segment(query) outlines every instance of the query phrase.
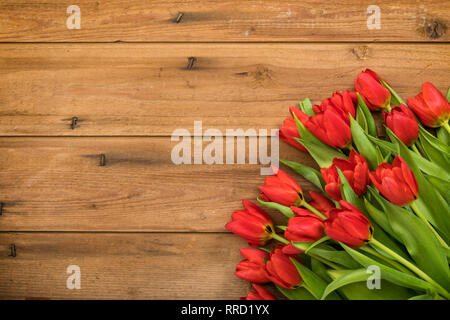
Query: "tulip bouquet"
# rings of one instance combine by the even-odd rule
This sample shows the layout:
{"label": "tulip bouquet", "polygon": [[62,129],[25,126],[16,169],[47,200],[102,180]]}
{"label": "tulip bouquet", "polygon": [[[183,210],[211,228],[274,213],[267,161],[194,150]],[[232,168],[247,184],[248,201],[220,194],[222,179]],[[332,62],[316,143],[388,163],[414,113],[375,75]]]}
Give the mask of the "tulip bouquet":
{"label": "tulip bouquet", "polygon": [[[271,292],[259,284],[272,283],[287,299],[404,299],[421,300],[450,298],[450,272],[449,268],[450,248],[450,130],[448,122],[450,116],[449,93],[446,98],[430,83],[424,83],[420,94],[404,101],[387,82],[372,70],[366,69],[355,80],[355,91],[336,92],[319,105],[313,105],[308,98],[290,108],[291,118],[285,120],[279,134],[282,140],[303,152],[307,152],[316,162],[320,170],[287,160],[279,160],[317,187],[318,192],[310,191],[307,200],[298,182],[278,168],[272,168],[274,175],[266,177],[257,201],[261,206],[243,199],[244,209],[234,212],[226,228],[246,240],[252,248],[241,248],[240,252],[244,258],[236,267],[236,276],[251,283],[255,291],[241,299],[275,299]],[[286,219],[286,224],[274,226],[271,218],[260,206],[278,210]],[[380,136],[372,112],[383,112],[385,133]]]}

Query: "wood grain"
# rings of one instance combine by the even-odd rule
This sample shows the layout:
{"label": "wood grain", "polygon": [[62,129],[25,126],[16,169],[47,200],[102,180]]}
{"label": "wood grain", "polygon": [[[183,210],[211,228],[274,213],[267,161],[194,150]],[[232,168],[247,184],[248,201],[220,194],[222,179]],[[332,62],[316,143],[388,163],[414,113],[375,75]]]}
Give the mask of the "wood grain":
{"label": "wood grain", "polygon": [[[288,113],[288,107],[309,96],[316,104],[337,90],[352,89],[357,74],[366,67],[375,69],[405,98],[416,95],[424,81],[431,81],[442,91],[447,90],[450,61],[450,46],[442,44],[418,45],[403,44],[156,44],[2,44],[0,48],[0,135],[12,136],[27,135],[70,136],[114,135],[159,136],[170,135],[176,128],[186,128],[192,133],[194,120],[202,120],[204,128],[231,129],[244,128],[267,129],[278,128]],[[187,71],[188,57],[197,57],[193,69]],[[78,118],[76,125],[71,126],[73,116]]]}
{"label": "wood grain", "polygon": [[[247,246],[244,240],[230,234],[167,234],[163,233],[147,234],[37,233],[0,233],[0,299],[237,299],[241,296],[245,296],[249,289],[248,283],[234,276],[235,266],[242,258],[239,253],[238,248]],[[66,281],[69,275],[65,271],[69,265],[79,265],[81,273],[81,289],[66,289]],[[11,243],[16,246],[16,257],[9,256]]]}
{"label": "wood grain", "polygon": [[[189,1],[165,0],[161,1],[119,0],[80,0],[74,2],[43,0],[1,0],[0,5],[0,41],[49,42],[80,42],[147,41],[169,42],[204,41],[214,42],[229,41],[384,41],[450,41],[448,31],[450,5],[449,1],[381,0],[375,2],[369,0],[357,1],[348,0],[334,1],[284,1],[280,0],[267,2],[255,0],[249,1],[225,0],[209,1],[205,0]],[[66,21],[69,16],[65,11],[70,4],[77,4],[81,10],[81,30],[69,30],[66,26]],[[374,4],[379,5],[381,12],[381,24],[380,29],[369,30],[367,26],[368,7]],[[182,18],[176,18],[183,12]]]}
{"label": "wood grain", "polygon": [[[74,231],[199,231],[203,232],[226,231],[223,225],[230,220],[231,213],[242,208],[241,199],[255,200],[258,194],[257,186],[263,184],[264,176],[260,175],[261,164],[247,164],[175,165],[171,159],[171,150],[178,142],[165,138],[60,138],[4,138],[0,140],[0,200],[3,204],[3,213],[0,217],[0,230],[7,231]],[[283,158],[313,166],[313,158],[282,142],[280,152]],[[305,190],[313,190],[312,185],[297,175],[298,180]],[[101,153],[105,155],[105,166],[99,166]],[[283,220],[281,214],[272,214],[280,224]]]}

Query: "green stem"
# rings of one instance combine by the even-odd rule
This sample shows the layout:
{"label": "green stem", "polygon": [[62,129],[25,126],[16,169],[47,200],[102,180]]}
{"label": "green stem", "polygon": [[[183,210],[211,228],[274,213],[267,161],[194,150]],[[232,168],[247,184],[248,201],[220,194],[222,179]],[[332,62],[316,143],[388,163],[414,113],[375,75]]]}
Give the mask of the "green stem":
{"label": "green stem", "polygon": [[360,250],[364,251],[375,256],[388,263],[392,266],[401,271],[407,274],[413,275],[410,271],[399,263],[386,257],[378,252],[372,248],[366,245],[361,247],[360,246]]}
{"label": "green stem", "polygon": [[422,157],[422,156],[417,147],[415,143],[414,142],[411,146],[412,150],[420,156]]}
{"label": "green stem", "polygon": [[415,273],[424,280],[432,285],[444,296],[448,299],[450,299],[450,293],[448,292],[434,280],[431,278],[424,272],[412,263],[407,260],[401,256],[373,238],[370,242],[370,244],[382,250]]}
{"label": "green stem", "polygon": [[312,206],[305,201],[304,200],[302,206],[304,206],[304,207],[318,216],[323,219],[327,219],[327,217],[325,216],[320,212]]}
{"label": "green stem", "polygon": [[422,220],[433,233],[444,248],[449,249],[450,249],[446,242],[442,239],[438,233],[431,224],[430,224],[421,211],[418,207],[415,201],[411,203],[410,206],[414,211],[418,217]]}
{"label": "green stem", "polygon": [[283,237],[277,234],[278,233],[273,233],[272,236],[272,238],[284,244],[289,244],[289,241]]}
{"label": "green stem", "polygon": [[450,127],[448,122],[445,122],[443,125],[443,126],[450,135]]}

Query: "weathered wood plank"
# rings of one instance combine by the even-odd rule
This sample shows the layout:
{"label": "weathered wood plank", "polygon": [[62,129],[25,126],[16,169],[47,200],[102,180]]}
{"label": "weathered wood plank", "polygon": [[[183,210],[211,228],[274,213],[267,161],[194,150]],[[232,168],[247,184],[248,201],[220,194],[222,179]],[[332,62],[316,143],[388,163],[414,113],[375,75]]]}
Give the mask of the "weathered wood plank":
{"label": "weathered wood plank", "polygon": [[[202,120],[204,128],[230,129],[241,128],[278,128],[284,118],[288,116],[288,107],[309,96],[316,104],[337,90],[351,89],[358,72],[366,67],[374,68],[405,98],[416,95],[424,81],[432,81],[440,90],[447,90],[450,59],[450,46],[442,44],[416,45],[404,44],[214,44],[93,44],[2,44],[0,48],[0,135],[157,135],[169,135],[177,128],[185,128],[191,131],[195,120]],[[196,57],[193,69],[187,70],[188,57]],[[78,118],[76,125],[71,126],[73,116]]]}
{"label": "weathered wood plank", "polygon": [[[261,164],[235,164],[193,165],[183,164],[176,166],[171,159],[171,150],[178,142],[165,138],[60,138],[0,138],[0,201],[3,205],[0,221],[0,230],[9,231],[74,231],[207,231],[226,231],[223,225],[230,220],[231,213],[242,208],[241,199],[255,200],[258,194],[257,186],[263,183],[265,177],[260,175]],[[302,162],[309,165],[314,165],[310,156],[282,143],[280,147],[280,153],[284,159]],[[306,190],[311,190],[313,185],[298,177],[299,181]],[[100,154],[105,154],[105,166],[100,166]],[[278,222],[284,222],[280,213],[273,215]]]}
{"label": "weathered wood plank", "polygon": [[[241,260],[238,248],[248,246],[244,241],[230,234],[167,234],[163,233],[153,234],[29,233],[0,233],[0,299],[236,299],[247,294],[249,284],[233,276],[236,264]],[[79,265],[81,273],[81,289],[67,290],[66,283],[69,274],[65,272],[69,265]],[[16,257],[10,256],[10,244],[15,244]]]}
{"label": "weathered wood plank", "polygon": [[[31,42],[42,41],[52,42],[147,41],[171,42],[178,41],[315,41],[428,41],[432,40],[449,41],[448,31],[450,4],[448,1],[380,0],[375,3],[369,0],[355,2],[350,0],[332,1],[272,1],[268,2],[255,0],[249,1],[224,0],[212,1],[200,0],[187,2],[171,0],[158,1],[120,0],[79,0],[74,3],[62,1],[36,0],[19,1],[15,0],[1,0],[0,5],[0,41],[12,42],[17,41]],[[78,5],[81,11],[81,20],[80,29],[69,30],[65,24],[69,14],[65,13],[70,4]],[[379,29],[368,29],[367,22],[369,16],[368,7],[375,4],[380,8],[381,25]]]}

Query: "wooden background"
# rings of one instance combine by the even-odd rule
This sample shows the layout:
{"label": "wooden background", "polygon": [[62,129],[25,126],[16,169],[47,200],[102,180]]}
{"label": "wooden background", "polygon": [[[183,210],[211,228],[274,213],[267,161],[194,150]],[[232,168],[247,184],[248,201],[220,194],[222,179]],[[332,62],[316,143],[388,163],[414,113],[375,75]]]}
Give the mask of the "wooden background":
{"label": "wooden background", "polygon": [[[178,1],[100,0],[96,1],[0,0],[0,298],[27,299],[85,298],[92,299],[235,299],[246,294],[249,285],[233,276],[235,265],[241,259],[237,249],[246,245],[244,241],[226,232],[224,226],[233,211],[240,208],[240,199],[255,199],[264,177],[259,174],[260,165],[173,165],[170,156],[174,144],[169,135],[177,128],[193,129],[194,120],[203,120],[203,129],[278,128],[288,113],[289,106],[306,97],[317,103],[338,89],[351,89],[357,73],[365,67],[376,69],[405,98],[416,95],[423,81],[431,81],[443,92],[449,85],[450,50],[449,19],[450,1],[415,1],[411,0],[349,1]],[[66,289],[66,267],[73,264],[81,267],[81,290]],[[68,30],[66,8],[74,3],[81,8],[81,30]],[[367,30],[367,6],[377,4],[381,10],[381,30]],[[282,143],[280,151],[282,157],[312,165],[312,159]],[[298,178],[305,190],[312,189],[309,184]],[[195,58],[192,66],[188,66],[190,57]]]}

